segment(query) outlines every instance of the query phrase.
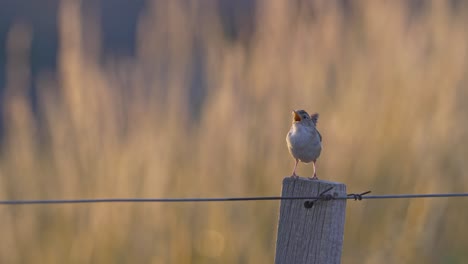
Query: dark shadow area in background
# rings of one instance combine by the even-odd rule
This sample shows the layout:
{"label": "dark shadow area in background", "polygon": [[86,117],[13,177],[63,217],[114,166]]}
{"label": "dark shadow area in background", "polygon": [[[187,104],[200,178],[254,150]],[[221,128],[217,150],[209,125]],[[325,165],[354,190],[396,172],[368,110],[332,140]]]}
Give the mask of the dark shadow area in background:
{"label": "dark shadow area in background", "polygon": [[[3,100],[6,82],[6,42],[9,30],[16,23],[24,23],[32,28],[32,38],[30,59],[31,75],[29,93],[33,111],[37,119],[38,101],[38,93],[35,80],[43,72],[55,73],[57,68],[58,32],[57,22],[60,0],[1,0],[0,5],[0,101]],[[101,61],[107,56],[134,56],[136,47],[135,43],[138,20],[148,0],[83,0],[82,5],[83,15],[98,15],[99,20],[101,43]],[[247,47],[255,30],[254,19],[256,0],[241,0],[237,1],[223,0],[218,0],[221,22],[225,33],[225,37],[232,42],[240,42]],[[197,116],[204,97],[204,82],[203,78],[204,72],[202,52],[198,47],[194,47],[195,65],[195,70],[192,77],[193,81],[190,94],[191,106],[195,116]],[[0,139],[4,137],[4,126],[2,108],[0,108]]]}
{"label": "dark shadow area in background", "polygon": [[[32,31],[32,38],[30,54],[30,65],[31,75],[30,86],[28,90],[34,113],[37,115],[38,105],[38,92],[35,83],[36,78],[43,72],[50,72],[55,73],[57,68],[57,51],[59,46],[58,39],[57,17],[59,9],[60,0],[2,0],[0,3],[0,102],[3,101],[6,83],[6,43],[9,31],[14,24],[19,23],[23,23],[31,27]],[[100,19],[101,34],[103,56],[108,54],[117,55],[132,56],[135,51],[135,37],[138,18],[147,0],[94,0],[90,1],[84,0],[82,6],[92,5],[98,7]],[[4,132],[3,108],[0,106],[0,139],[3,138]]]}
{"label": "dark shadow area in background", "polygon": [[[31,0],[2,0],[0,3],[0,102],[3,101],[6,83],[6,64],[7,57],[6,44],[8,33],[13,25],[17,23],[22,23],[31,27],[32,37],[30,51],[30,64],[31,78],[28,90],[34,110],[37,110],[37,93],[34,81],[40,72],[45,71],[55,71],[56,67],[56,57],[58,45],[58,37],[56,25],[58,5],[59,0],[43,0],[39,1]],[[0,137],[3,137],[4,131],[3,112],[3,108],[0,107]]]}
{"label": "dark shadow area in background", "polygon": [[134,0],[130,1],[126,0],[101,0],[93,2],[100,2],[100,7],[101,25],[102,43],[104,54],[126,55],[131,56],[135,55],[135,51],[136,47],[135,42],[139,18],[146,5],[147,0]]}

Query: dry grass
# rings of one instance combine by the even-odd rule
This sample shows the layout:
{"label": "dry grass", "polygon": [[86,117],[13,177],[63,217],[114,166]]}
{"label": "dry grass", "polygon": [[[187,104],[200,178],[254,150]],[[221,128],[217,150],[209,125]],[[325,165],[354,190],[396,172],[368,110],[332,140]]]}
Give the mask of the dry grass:
{"label": "dry grass", "polygon": [[[284,138],[290,124],[290,109],[302,108],[321,112],[320,128],[324,137],[325,149],[318,165],[320,178],[347,183],[349,191],[372,190],[376,193],[413,193],[467,191],[468,118],[466,79],[468,36],[466,29],[468,10],[464,3],[454,8],[449,1],[423,1],[423,7],[412,10],[405,1],[351,1],[345,13],[339,1],[258,1],[254,30],[241,31],[237,41],[225,37],[217,8],[213,1],[170,0],[150,3],[139,23],[138,48],[135,58],[99,60],[99,35],[80,12],[77,1],[62,1],[59,19],[61,42],[57,76],[45,75],[35,81],[40,87],[40,110],[35,117],[26,92],[29,81],[28,52],[31,33],[27,25],[15,25],[9,34],[7,88],[3,105],[7,130],[0,157],[0,199],[27,198],[237,196],[279,194],[282,178],[290,173],[293,163],[286,149]],[[0,207],[0,263],[271,263],[273,259],[278,206],[275,202],[223,204],[145,204]],[[343,263],[463,263],[467,261],[466,200],[436,200],[372,201],[348,204]],[[198,93],[192,93],[195,75],[202,75]],[[300,165],[299,174],[310,175],[312,167]]]}

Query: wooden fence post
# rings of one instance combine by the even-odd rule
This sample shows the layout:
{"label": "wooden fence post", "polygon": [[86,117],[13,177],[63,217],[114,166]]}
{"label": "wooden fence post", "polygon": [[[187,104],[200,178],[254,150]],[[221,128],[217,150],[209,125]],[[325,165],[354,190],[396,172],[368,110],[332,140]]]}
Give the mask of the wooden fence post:
{"label": "wooden fence post", "polygon": [[[331,264],[340,263],[342,250],[345,218],[346,200],[316,201],[311,209],[305,208],[304,204],[305,200],[282,200],[281,203],[276,248],[275,264]],[[346,185],[338,183],[320,180],[312,180],[304,178],[295,179],[288,177],[283,180],[282,196],[317,196],[322,192],[331,187],[334,188],[326,193],[336,196],[342,196],[346,195]]]}

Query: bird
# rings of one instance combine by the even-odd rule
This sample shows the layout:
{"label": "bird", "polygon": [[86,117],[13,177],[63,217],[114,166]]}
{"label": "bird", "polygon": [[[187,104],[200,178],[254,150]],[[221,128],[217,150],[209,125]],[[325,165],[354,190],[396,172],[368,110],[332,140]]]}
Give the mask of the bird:
{"label": "bird", "polygon": [[319,113],[315,113],[311,116],[304,110],[293,110],[292,113],[293,116],[292,121],[292,125],[289,132],[287,133],[286,140],[289,151],[295,160],[295,165],[291,177],[296,178],[300,177],[296,173],[297,166],[299,161],[306,163],[313,162],[313,177],[308,177],[311,179],[318,180],[315,164],[321,153],[322,149],[322,137],[317,128],[317,122],[319,117]]}

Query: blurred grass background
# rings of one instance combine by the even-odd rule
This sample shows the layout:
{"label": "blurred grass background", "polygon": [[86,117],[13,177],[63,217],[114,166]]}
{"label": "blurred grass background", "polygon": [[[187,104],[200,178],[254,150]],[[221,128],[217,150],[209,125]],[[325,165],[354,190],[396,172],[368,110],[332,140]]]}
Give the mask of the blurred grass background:
{"label": "blurred grass background", "polygon": [[[318,163],[318,176],[323,179],[346,183],[350,192],[372,190],[375,194],[398,193],[467,192],[468,116],[467,98],[468,4],[463,1],[283,1],[257,0],[248,4],[251,8],[236,10],[236,4],[219,3],[223,1],[148,0],[138,20],[134,56],[103,56],[99,20],[94,12],[83,12],[82,1],[64,0],[59,3],[57,20],[59,41],[56,72],[45,72],[33,78],[30,70],[31,25],[20,21],[9,28],[5,48],[6,60],[5,83],[1,103],[3,126],[0,155],[0,199],[42,199],[143,197],[205,197],[275,195],[280,193],[282,178],[292,173],[293,161],[286,148],[285,136],[290,126],[291,110],[300,108],[320,112],[319,126],[324,139],[324,151]],[[0,263],[272,263],[274,257],[278,202],[247,202],[243,203],[177,204],[128,204],[0,206]],[[347,210],[343,263],[466,263],[468,259],[467,199],[458,198],[349,202]],[[299,175],[310,176],[312,167],[300,164]],[[30,83],[37,87],[37,103],[31,103]]]}

